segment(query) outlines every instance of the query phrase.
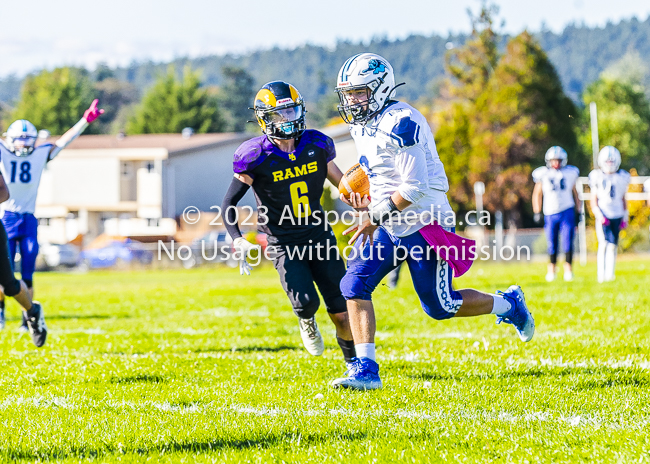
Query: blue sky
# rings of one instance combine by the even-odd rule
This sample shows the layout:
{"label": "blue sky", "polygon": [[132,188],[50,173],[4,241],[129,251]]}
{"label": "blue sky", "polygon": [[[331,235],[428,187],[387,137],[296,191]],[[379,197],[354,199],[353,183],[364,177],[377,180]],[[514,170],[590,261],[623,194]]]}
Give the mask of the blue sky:
{"label": "blue sky", "polygon": [[[478,0],[412,0],[340,1],[206,0],[111,0],[107,1],[49,0],[21,1],[19,11],[11,12],[5,5],[0,33],[0,76],[16,73],[21,75],[32,70],[63,65],[82,65],[92,68],[99,62],[124,65],[135,59],[168,60],[178,56],[195,56],[218,53],[244,51],[275,46],[292,47],[307,42],[332,46],[338,39],[367,40],[374,35],[385,35],[391,38],[402,38],[412,33],[445,35],[450,32],[466,32],[470,28],[466,8],[477,10],[480,4]],[[499,0],[501,18],[506,21],[505,31],[518,32],[525,28],[535,31],[540,29],[543,21],[550,30],[560,31],[571,22],[600,26],[634,16],[644,21],[650,14],[650,0],[537,0]]]}

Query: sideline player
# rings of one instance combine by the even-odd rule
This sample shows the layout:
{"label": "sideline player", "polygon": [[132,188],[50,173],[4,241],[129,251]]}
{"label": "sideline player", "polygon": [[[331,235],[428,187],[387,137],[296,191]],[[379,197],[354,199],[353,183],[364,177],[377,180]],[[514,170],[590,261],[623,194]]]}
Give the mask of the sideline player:
{"label": "sideline player", "polygon": [[547,268],[546,281],[551,282],[555,280],[556,272],[557,255],[559,250],[559,237],[562,237],[563,251],[565,255],[564,272],[564,281],[573,281],[572,263],[573,253],[573,246],[576,224],[576,216],[579,203],[577,191],[575,185],[579,175],[579,168],[567,164],[568,157],[565,150],[557,145],[547,149],[545,156],[546,165],[533,170],[532,176],[535,183],[532,199],[535,221],[539,223],[541,219],[540,213],[543,209],[545,230],[550,260]]}
{"label": "sideline player", "polygon": [[597,255],[597,278],[599,283],[615,280],[615,265],[619,235],[620,230],[626,228],[629,218],[629,214],[625,197],[631,177],[627,171],[619,169],[621,162],[621,154],[617,149],[611,146],[606,146],[599,152],[598,159],[599,168],[592,171],[589,175],[589,181],[592,194],[591,207],[596,219],[596,228],[599,245]]}
{"label": "sideline player", "polygon": [[258,221],[259,231],[267,234],[269,246],[274,246],[273,261],[284,289],[298,318],[302,340],[308,352],[317,356],[323,354],[324,342],[314,318],[320,303],[314,282],[322,294],[328,314],[336,327],[337,339],[347,363],[352,361],[355,355],[345,302],[340,290],[340,281],[345,273],[345,267],[336,245],[335,237],[325,220],[320,202],[326,178],[337,187],[343,174],[333,161],[336,155],[333,140],[318,131],[306,129],[304,100],[295,87],[283,81],[274,81],[264,85],[256,95],[253,109],[264,134],[243,143],[236,151],[234,157],[234,177],[222,205],[226,226],[237,252],[242,258],[240,269],[242,273],[250,274],[250,267],[246,261],[247,252],[260,247],[244,240],[238,226],[234,208],[251,186],[255,195],[260,213]]}
{"label": "sideline player", "polygon": [[[438,320],[451,318],[495,314],[498,322],[506,322],[514,325],[522,341],[528,341],[534,336],[534,321],[527,307],[521,287],[514,285],[507,290],[493,295],[470,289],[455,291],[452,287],[452,265],[430,250],[426,231],[434,229],[448,235],[454,227],[440,228],[454,216],[446,196],[448,181],[435,147],[433,136],[426,120],[417,110],[407,104],[392,99],[396,87],[392,67],[384,58],[375,54],[363,53],[349,58],[339,72],[336,90],[340,99],[339,113],[348,124],[355,142],[360,162],[369,177],[372,202],[368,213],[357,212],[361,221],[346,232],[356,231],[351,239],[357,251],[349,256],[347,273],[340,283],[346,300],[357,356],[344,377],[333,381],[332,386],[359,389],[374,389],[382,387],[375,355],[375,316],[371,294],[384,276],[405,260],[423,309],[431,317]],[[348,203],[357,208],[367,206],[368,200],[358,199],[358,195]],[[434,225],[429,212],[433,207],[435,216],[442,223]],[[402,252],[397,256],[398,247],[408,250]],[[409,216],[418,220],[405,220]]]}
{"label": "sideline player", "polygon": [[[13,263],[10,257],[7,235],[3,224],[0,222],[0,284],[4,290],[5,294],[15,298],[22,308],[23,318],[26,323],[34,344],[38,347],[42,347],[46,343],[47,331],[42,306],[37,302],[32,300],[30,293],[26,284],[22,281],[16,279],[13,269]],[[0,173],[0,203],[9,199],[9,191],[2,175]],[[4,313],[0,322],[0,329],[5,326]]]}
{"label": "sideline player", "polygon": [[[37,193],[42,173],[47,163],[56,157],[58,153],[79,136],[104,110],[96,108],[99,100],[95,99],[79,121],[53,144],[46,144],[35,146],[38,134],[34,125],[26,120],[17,120],[10,125],[6,134],[6,141],[0,141],[0,154],[1,158],[0,169],[8,185],[10,196],[9,200],[2,205],[3,214],[2,221],[6,229],[9,241],[10,258],[13,264],[18,246],[20,247],[21,263],[21,277],[29,289],[30,297],[34,297],[33,276],[38,250],[37,230],[38,222],[34,215]],[[4,294],[0,292],[0,316],[4,321]],[[28,330],[24,313],[21,329]]]}

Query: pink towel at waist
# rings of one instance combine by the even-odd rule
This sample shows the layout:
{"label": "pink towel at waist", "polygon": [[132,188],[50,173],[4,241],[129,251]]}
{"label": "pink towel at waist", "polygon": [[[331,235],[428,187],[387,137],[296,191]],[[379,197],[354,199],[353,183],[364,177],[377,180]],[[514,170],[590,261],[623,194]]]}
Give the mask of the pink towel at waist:
{"label": "pink towel at waist", "polygon": [[469,270],[476,255],[476,247],[471,252],[469,248],[475,246],[475,241],[470,239],[464,238],[454,233],[446,231],[443,227],[436,223],[424,226],[419,231],[430,246],[435,250],[439,257],[448,262],[454,270],[454,277],[460,277]]}

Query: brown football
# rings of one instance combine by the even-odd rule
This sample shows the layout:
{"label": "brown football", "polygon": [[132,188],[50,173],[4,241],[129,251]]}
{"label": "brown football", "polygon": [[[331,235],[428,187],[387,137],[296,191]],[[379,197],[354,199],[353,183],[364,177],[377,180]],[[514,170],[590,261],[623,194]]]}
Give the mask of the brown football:
{"label": "brown football", "polygon": [[343,176],[339,185],[339,192],[347,198],[349,198],[352,193],[359,193],[363,199],[364,195],[369,195],[370,185],[368,177],[363,170],[360,164],[356,164],[349,169]]}

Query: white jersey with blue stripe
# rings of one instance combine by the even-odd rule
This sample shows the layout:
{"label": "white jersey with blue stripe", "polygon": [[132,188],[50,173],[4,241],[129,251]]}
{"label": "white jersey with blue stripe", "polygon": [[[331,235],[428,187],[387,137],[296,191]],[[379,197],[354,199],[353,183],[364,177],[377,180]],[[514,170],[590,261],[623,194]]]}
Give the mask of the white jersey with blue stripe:
{"label": "white jersey with blue stripe", "polygon": [[609,219],[616,219],[625,217],[624,197],[627,191],[631,178],[630,174],[626,170],[621,169],[612,174],[608,174],[599,169],[595,169],[589,175],[589,182],[592,193],[595,194],[598,201],[598,206],[604,216]]}
{"label": "white jersey with blue stripe", "polygon": [[0,143],[0,170],[9,190],[10,198],[1,205],[2,212],[7,211],[18,213],[34,213],[38,189],[43,171],[50,157],[50,152],[53,146],[51,143],[37,146],[29,156],[16,156],[14,152],[10,151],[4,143]]}
{"label": "white jersey with blue stripe", "polygon": [[551,168],[544,166],[540,167],[534,170],[532,174],[534,182],[542,184],[543,200],[543,213],[547,216],[556,214],[576,206],[573,193],[573,189],[579,176],[579,169],[574,166],[568,165],[558,169]]}
{"label": "white jersey with blue stripe", "polygon": [[[425,225],[432,222],[431,213],[434,219],[448,226],[453,226],[454,215],[446,195],[449,185],[445,170],[437,152],[434,137],[424,116],[412,106],[402,102],[390,102],[383,110],[364,125],[354,124],[349,127],[356,146],[360,163],[370,179],[370,196],[373,204],[379,203],[397,191],[412,204],[403,210],[400,223],[394,220],[383,225],[387,231],[398,237],[406,236],[416,232]],[[410,214],[412,220],[406,221]]]}

